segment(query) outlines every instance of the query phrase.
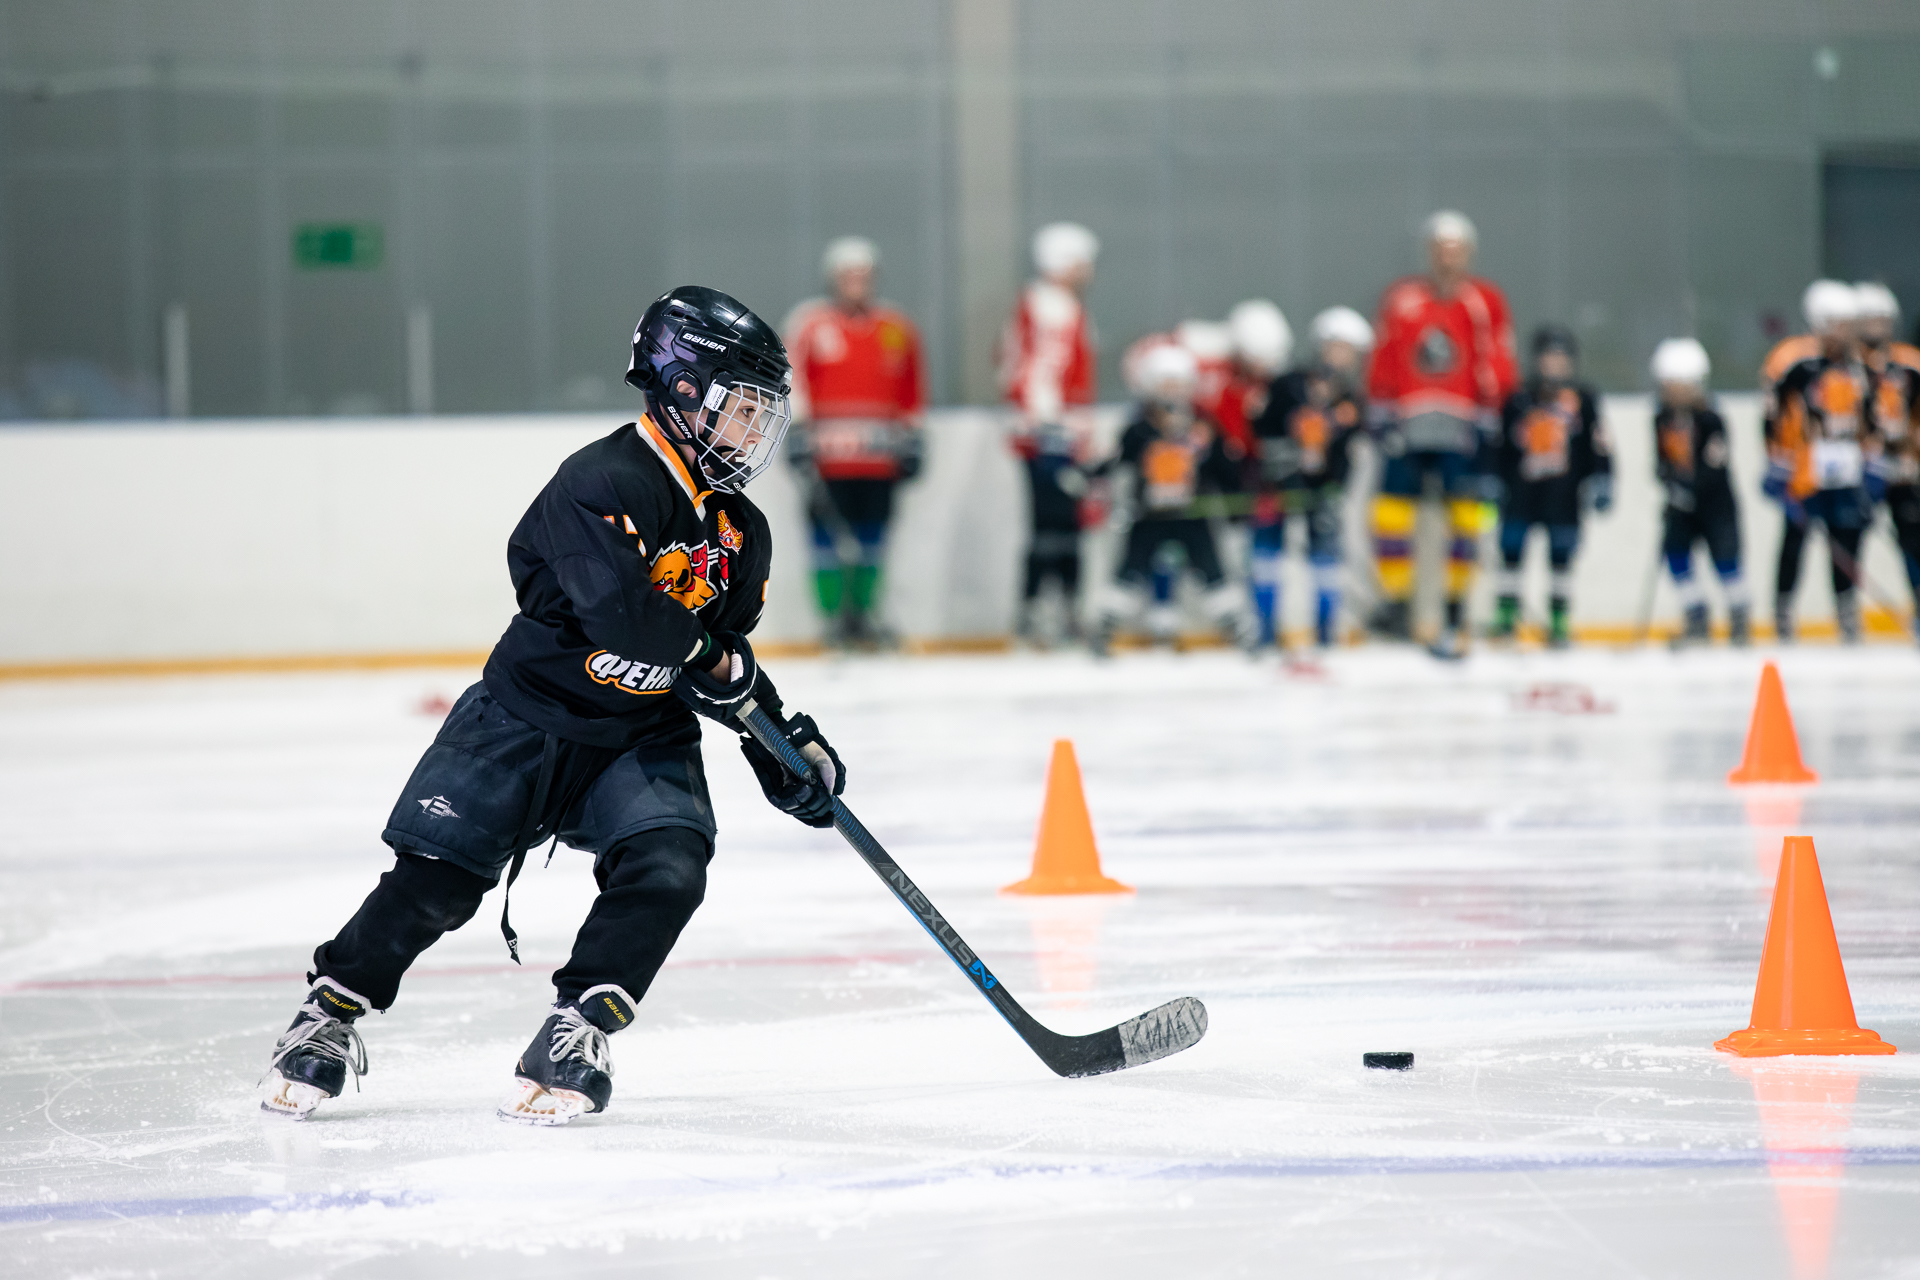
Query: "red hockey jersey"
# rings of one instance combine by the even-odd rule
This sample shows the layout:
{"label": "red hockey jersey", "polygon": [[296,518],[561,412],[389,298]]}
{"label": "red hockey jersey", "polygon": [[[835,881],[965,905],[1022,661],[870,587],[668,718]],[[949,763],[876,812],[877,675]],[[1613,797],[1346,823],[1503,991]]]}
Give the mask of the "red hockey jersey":
{"label": "red hockey jersey", "polygon": [[1091,322],[1078,296],[1063,286],[1042,280],[1026,286],[1002,335],[999,357],[999,379],[1005,399],[1022,409],[1030,425],[1057,424],[1065,407],[1093,404],[1096,391],[1096,342]]}
{"label": "red hockey jersey", "polygon": [[795,419],[806,424],[817,466],[823,479],[898,479],[899,432],[917,429],[926,402],[918,333],[911,321],[897,309],[881,303],[854,314],[821,298],[797,306],[785,326],[785,340],[793,367]]}
{"label": "red hockey jersey", "polygon": [[1405,423],[1432,413],[1476,423],[1496,414],[1519,380],[1510,310],[1497,285],[1470,277],[1449,297],[1440,297],[1429,279],[1412,276],[1393,283],[1382,297],[1378,327],[1379,339],[1369,367],[1368,390],[1373,404]]}

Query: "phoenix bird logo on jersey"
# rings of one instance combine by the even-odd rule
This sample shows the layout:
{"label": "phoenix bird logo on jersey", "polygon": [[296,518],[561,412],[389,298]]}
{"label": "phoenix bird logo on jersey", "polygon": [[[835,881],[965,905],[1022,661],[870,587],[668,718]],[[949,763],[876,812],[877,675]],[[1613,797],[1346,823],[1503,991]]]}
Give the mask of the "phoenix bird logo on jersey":
{"label": "phoenix bird logo on jersey", "polygon": [[728,579],[725,557],[717,553],[711,545],[704,542],[696,545],[673,543],[664,548],[653,561],[650,576],[656,590],[668,595],[690,610],[697,611],[715,598],[719,591],[713,580],[716,564],[723,587]]}
{"label": "phoenix bird logo on jersey", "polygon": [[725,511],[721,509],[718,513],[718,537],[721,547],[728,551],[738,553],[743,545],[742,535],[733,525]]}
{"label": "phoenix bird logo on jersey", "polygon": [[1415,351],[1415,363],[1423,374],[1436,377],[1450,372],[1457,362],[1459,354],[1456,345],[1445,331],[1437,327],[1430,327],[1423,333]]}

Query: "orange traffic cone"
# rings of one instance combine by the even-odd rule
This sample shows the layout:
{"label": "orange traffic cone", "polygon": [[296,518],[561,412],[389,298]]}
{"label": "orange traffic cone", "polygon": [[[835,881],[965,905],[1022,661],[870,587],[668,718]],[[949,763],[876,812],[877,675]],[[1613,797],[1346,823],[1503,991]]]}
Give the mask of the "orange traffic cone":
{"label": "orange traffic cone", "polygon": [[1813,783],[1819,776],[1803,764],[1799,751],[1796,734],[1777,667],[1771,660],[1763,667],[1742,763],[1727,776],[1731,784],[1772,783]]}
{"label": "orange traffic cone", "polygon": [[1811,837],[1792,836],[1785,839],[1749,1025],[1717,1042],[1714,1048],[1742,1056],[1893,1054],[1897,1050],[1873,1032],[1858,1027]]}
{"label": "orange traffic cone", "polygon": [[1059,739],[1054,744],[1032,870],[1028,878],[1005,887],[1001,892],[1036,895],[1134,892],[1132,888],[1103,875],[1071,740]]}

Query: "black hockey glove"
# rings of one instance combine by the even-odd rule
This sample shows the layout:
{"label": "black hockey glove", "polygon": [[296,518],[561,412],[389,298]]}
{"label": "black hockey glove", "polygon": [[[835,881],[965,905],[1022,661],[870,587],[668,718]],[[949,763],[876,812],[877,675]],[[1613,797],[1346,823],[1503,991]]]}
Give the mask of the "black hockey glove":
{"label": "black hockey glove", "polygon": [[899,480],[903,482],[915,479],[923,471],[924,445],[920,431],[912,428],[901,428],[896,445],[896,463]]}
{"label": "black hockey glove", "polygon": [[811,784],[790,773],[773,754],[750,736],[742,736],[741,748],[771,804],[809,826],[822,829],[833,824],[831,798],[844,792],[847,773],[836,752],[820,733],[812,717],[802,714],[783,721],[778,715],[771,716],[789,742],[805,756],[814,769],[818,781]]}
{"label": "black hockey glove", "polygon": [[717,650],[730,652],[729,666],[723,680],[702,667],[690,666],[683,669],[673,686],[675,694],[697,713],[736,731],[740,727],[737,718],[740,707],[752,694],[760,673],[751,648],[744,636],[729,630],[711,633],[710,640]]}

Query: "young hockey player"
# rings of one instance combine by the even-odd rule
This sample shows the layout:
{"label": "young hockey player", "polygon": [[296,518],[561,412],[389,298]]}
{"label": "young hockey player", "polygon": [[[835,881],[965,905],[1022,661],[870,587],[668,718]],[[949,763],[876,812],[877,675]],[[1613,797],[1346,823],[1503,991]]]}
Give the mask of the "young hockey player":
{"label": "young hockey player", "polygon": [[1034,236],[1033,259],[1039,277],[1024,289],[1000,342],[1000,381],[1005,398],[1019,411],[1012,444],[1026,466],[1031,527],[1016,634],[1025,639],[1033,639],[1038,601],[1045,582],[1055,580],[1064,596],[1070,635],[1077,627],[1081,558],[1082,499],[1086,496],[1091,427],[1087,411],[1096,395],[1096,338],[1082,298],[1093,277],[1099,242],[1088,229],[1070,222],[1045,226]]}
{"label": "young hockey player", "polygon": [[[387,1010],[409,965],[438,938],[468,921],[503,874],[510,887],[530,846],[552,838],[593,854],[598,895],[555,982],[558,1000],[513,1070],[518,1084],[499,1114],[515,1121],[554,1125],[608,1107],[613,1070],[607,1037],[625,1026],[703,895],[716,829],[702,764],[696,712],[737,731],[740,708],[751,697],[821,771],[821,785],[805,784],[748,736],[740,744],[771,803],[812,827],[831,824],[831,795],[844,789],[846,771],[809,716],[783,716],[779,697],[745,641],[762,612],[771,547],[768,523],[740,489],[774,459],[788,422],[789,360],[774,330],[732,298],[709,288],[678,287],[653,302],[635,329],[628,381],[646,393],[646,414],[566,459],[510,537],[507,560],[520,605],[477,682],[461,696],[408,781],[382,834],[397,859],[342,930],[316,950],[308,997],[275,1047],[261,1090],[262,1110],[300,1120],[367,1070],[366,1049],[354,1025],[370,1009]],[[517,960],[517,941],[502,910],[502,929]]]}
{"label": "young hockey player", "polygon": [[[1175,548],[1208,591],[1206,609],[1231,642],[1247,643],[1247,627],[1237,594],[1223,571],[1209,518],[1220,505],[1219,498],[1239,488],[1239,465],[1230,455],[1219,432],[1194,409],[1199,374],[1192,354],[1180,346],[1166,345],[1146,354],[1140,376],[1145,393],[1123,435],[1118,456],[1105,466],[1124,465],[1132,475],[1132,520],[1113,592],[1102,613],[1093,641],[1095,655],[1106,656],[1121,624],[1138,611],[1163,548]],[[1169,603],[1150,610],[1148,624],[1156,642],[1171,641],[1174,619]]]}
{"label": "young hockey player", "polygon": [[1895,339],[1900,313],[1897,297],[1884,284],[1869,282],[1855,286],[1859,313],[1857,328],[1863,358],[1874,380],[1873,421],[1881,446],[1869,460],[1869,483],[1879,489],[1890,516],[1916,606],[1920,612],[1920,348]]}
{"label": "young hockey player", "polygon": [[829,642],[845,648],[873,648],[884,635],[873,620],[878,606],[884,549],[897,485],[919,474],[925,395],[918,333],[908,316],[873,295],[879,256],[870,240],[846,236],[828,244],[821,266],[832,296],[799,304],[783,330],[794,367],[794,409],[797,424],[789,454],[806,485],[817,603],[828,625]]}
{"label": "young hockey player", "polygon": [[1383,603],[1372,620],[1373,629],[1392,638],[1410,639],[1414,572],[1412,544],[1418,505],[1429,476],[1434,477],[1446,501],[1451,534],[1446,580],[1445,624],[1432,652],[1450,659],[1464,655],[1465,600],[1478,554],[1484,490],[1480,464],[1483,442],[1497,434],[1499,410],[1518,379],[1507,301],[1497,286],[1469,274],[1478,239],[1472,223],[1457,211],[1440,211],[1428,218],[1423,232],[1431,273],[1394,282],[1383,296],[1368,381],[1369,406],[1385,466],[1373,510],[1375,546]]}
{"label": "young hockey player", "polygon": [[1257,649],[1282,646],[1281,577],[1287,521],[1296,515],[1302,519],[1316,593],[1315,638],[1322,649],[1335,643],[1341,591],[1344,488],[1350,469],[1350,448],[1366,417],[1360,377],[1373,343],[1372,327],[1351,308],[1335,307],[1319,313],[1312,322],[1313,357],[1308,367],[1273,378],[1253,428],[1258,448],[1251,469],[1254,491],[1250,579],[1258,628]]}
{"label": "young hockey player", "polygon": [[1548,324],[1537,329],[1532,340],[1533,376],[1509,397],[1503,411],[1497,462],[1502,491],[1499,538],[1502,559],[1497,614],[1489,635],[1499,639],[1513,639],[1521,612],[1521,571],[1528,533],[1537,524],[1547,533],[1550,570],[1548,645],[1560,649],[1570,644],[1569,619],[1573,557],[1578,547],[1582,508],[1603,512],[1611,508],[1612,465],[1595,391],[1577,379],[1577,344],[1570,330]]}
{"label": "young hockey player", "polygon": [[1665,492],[1662,550],[1683,606],[1684,629],[1675,644],[1704,643],[1710,635],[1707,603],[1692,571],[1692,548],[1704,539],[1728,605],[1732,643],[1745,646],[1750,636],[1750,607],[1742,573],[1738,512],[1729,474],[1730,444],[1723,419],[1712,405],[1707,387],[1711,364],[1703,347],[1692,338],[1665,340],[1656,348],[1650,368],[1659,390],[1655,422],[1656,477]]}
{"label": "young hockey player", "polygon": [[1853,339],[1858,300],[1851,286],[1828,281],[1832,289],[1809,290],[1809,323],[1820,340],[1820,351],[1794,364],[1780,379],[1772,408],[1773,427],[1765,492],[1782,502],[1785,513],[1776,577],[1775,630],[1783,644],[1794,637],[1793,602],[1807,536],[1816,520],[1826,529],[1837,623],[1844,643],[1858,643],[1862,634],[1857,590],[1858,560],[1862,535],[1873,513],[1866,489],[1866,458],[1872,432],[1873,384]]}

